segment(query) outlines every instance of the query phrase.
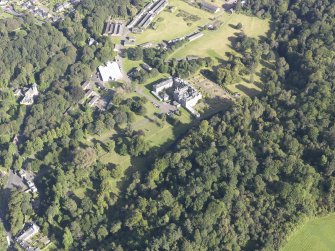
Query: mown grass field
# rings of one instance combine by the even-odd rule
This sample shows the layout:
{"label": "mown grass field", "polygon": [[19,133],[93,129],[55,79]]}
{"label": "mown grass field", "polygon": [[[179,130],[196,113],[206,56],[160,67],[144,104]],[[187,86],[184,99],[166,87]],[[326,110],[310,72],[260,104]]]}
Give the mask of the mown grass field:
{"label": "mown grass field", "polygon": [[242,30],[247,36],[257,38],[261,36],[265,36],[269,29],[269,20],[265,20],[240,14],[234,14],[230,15],[225,13],[218,19],[223,22],[221,27],[214,31],[203,31],[204,36],[194,41],[190,42],[186,44],[182,47],[176,50],[170,57],[179,58],[183,58],[189,55],[196,55],[202,57],[208,56],[214,58],[226,58],[226,52],[232,52],[231,43],[232,39],[237,36],[236,35],[239,31],[234,28],[234,25],[241,23],[243,27]]}
{"label": "mown grass field", "polygon": [[[144,32],[142,34],[136,35],[137,41],[137,45],[146,42],[160,42],[163,40],[168,40],[186,35],[196,30],[199,26],[204,25],[210,22],[209,18],[213,17],[214,15],[189,5],[183,1],[179,0],[169,0],[169,6],[173,6],[177,8],[174,12],[170,12],[165,10],[159,14],[158,18],[162,19],[162,21],[157,23],[158,25],[157,30],[148,29]],[[197,16],[201,19],[199,21],[193,22],[185,22],[182,17],[177,17],[178,11],[181,10]],[[192,25],[187,25],[189,23]]]}
{"label": "mown grass field", "polygon": [[[188,43],[183,46],[170,55],[171,58],[182,58],[191,55],[195,55],[203,57],[209,56],[213,58],[224,58],[227,51],[232,51],[230,39],[234,37],[239,30],[236,30],[233,26],[239,23],[243,26],[242,31],[248,36],[257,38],[266,35],[270,28],[270,24],[269,20],[259,19],[261,18],[247,16],[242,14],[230,14],[222,11],[216,14],[213,14],[192,6],[180,0],[169,0],[169,6],[177,7],[173,13],[166,10],[161,13],[156,20],[159,19],[163,20],[157,23],[159,27],[155,30],[149,28],[141,34],[136,35],[137,40],[137,44],[148,42],[159,42],[187,35],[197,30],[199,26],[213,23],[213,18],[224,23],[220,28],[214,31],[203,30],[204,36],[194,41]],[[197,21],[187,21],[183,20],[183,17],[178,17],[179,10],[182,10],[193,15],[195,15],[200,19]]]}
{"label": "mown grass field", "polygon": [[280,251],[331,251],[335,250],[335,214],[331,214],[331,215],[323,217],[316,218],[308,221],[305,225],[300,228],[294,233],[293,233],[288,242]]}

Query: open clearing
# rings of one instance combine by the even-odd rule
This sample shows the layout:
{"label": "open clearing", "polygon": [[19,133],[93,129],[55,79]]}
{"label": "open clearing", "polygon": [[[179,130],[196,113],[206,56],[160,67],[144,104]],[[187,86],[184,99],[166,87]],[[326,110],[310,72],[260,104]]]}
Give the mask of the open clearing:
{"label": "open clearing", "polygon": [[287,244],[283,247],[281,251],[306,251],[304,250],[313,251],[330,251],[335,250],[335,214],[331,214],[331,215],[323,217],[316,218],[308,221],[305,225],[298,229],[290,238]]}
{"label": "open clearing", "polygon": [[[194,41],[188,43],[183,46],[170,55],[170,58],[183,58],[189,55],[195,55],[203,57],[209,56],[213,58],[225,58],[225,53],[230,51],[232,51],[230,39],[236,36],[236,33],[240,31],[232,27],[240,22],[243,26],[242,31],[248,36],[257,38],[261,36],[265,36],[270,27],[270,21],[261,19],[256,17],[252,17],[241,14],[230,14],[222,12],[222,11],[216,14],[213,14],[192,6],[180,0],[170,0],[168,5],[176,7],[175,12],[170,12],[167,10],[163,11],[158,17],[161,21],[157,22],[158,28],[155,30],[149,28],[141,34],[136,35],[138,45],[147,42],[160,42],[163,40],[169,40],[187,35],[194,32],[201,26],[213,23],[213,18],[224,23],[223,25],[216,30],[212,31],[207,30],[203,31],[204,36]],[[184,21],[182,16],[177,17],[180,9],[190,14],[197,16],[200,19],[196,21]]]}
{"label": "open clearing", "polygon": [[[158,28],[155,30],[149,28],[144,32],[142,34],[136,35],[137,40],[137,44],[148,42],[160,42],[163,40],[168,40],[186,35],[193,32],[200,26],[210,23],[209,18],[215,16],[212,14],[204,11],[189,5],[183,1],[177,0],[169,0],[169,6],[173,6],[177,9],[172,13],[165,9],[165,10],[157,16],[163,21],[157,22]],[[182,10],[193,15],[199,16],[200,20],[193,22],[185,22],[182,17],[177,17],[179,10]]]}
{"label": "open clearing", "polygon": [[269,20],[263,20],[256,17],[251,17],[240,14],[224,14],[218,19],[223,22],[223,25],[216,30],[212,31],[207,30],[203,32],[204,36],[194,41],[190,42],[186,44],[182,47],[177,49],[170,57],[179,58],[183,58],[189,55],[194,55],[202,57],[208,56],[214,58],[226,58],[226,52],[232,52],[231,43],[232,39],[237,36],[236,35],[239,31],[232,27],[240,22],[243,27],[242,29],[245,34],[250,37],[258,38],[261,36],[265,36],[269,29]]}

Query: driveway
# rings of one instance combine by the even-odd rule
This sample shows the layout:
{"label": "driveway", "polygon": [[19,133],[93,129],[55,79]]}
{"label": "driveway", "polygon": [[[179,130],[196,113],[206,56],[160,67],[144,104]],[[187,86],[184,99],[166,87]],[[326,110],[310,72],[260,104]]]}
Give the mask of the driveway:
{"label": "driveway", "polygon": [[151,102],[163,113],[168,113],[168,112],[177,110],[178,109],[174,106],[168,103],[164,102],[162,102],[158,100],[153,96],[144,92],[143,87],[137,85],[135,91],[140,95],[145,97]]}
{"label": "driveway", "polygon": [[3,188],[7,189],[20,188],[21,190],[25,190],[29,188],[25,185],[25,184],[22,178],[20,178],[17,174],[12,171],[14,170],[10,170],[9,172],[9,176],[8,181],[5,187]]}

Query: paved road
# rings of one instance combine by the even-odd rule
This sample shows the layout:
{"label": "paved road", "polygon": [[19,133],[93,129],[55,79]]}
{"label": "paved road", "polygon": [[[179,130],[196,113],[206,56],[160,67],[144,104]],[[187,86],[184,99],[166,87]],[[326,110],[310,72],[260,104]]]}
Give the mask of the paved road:
{"label": "paved road", "polygon": [[177,110],[178,109],[174,106],[168,103],[159,101],[154,97],[151,95],[144,92],[143,87],[137,85],[135,91],[139,94],[145,97],[157,107],[161,112],[162,113],[168,113],[168,112]]}

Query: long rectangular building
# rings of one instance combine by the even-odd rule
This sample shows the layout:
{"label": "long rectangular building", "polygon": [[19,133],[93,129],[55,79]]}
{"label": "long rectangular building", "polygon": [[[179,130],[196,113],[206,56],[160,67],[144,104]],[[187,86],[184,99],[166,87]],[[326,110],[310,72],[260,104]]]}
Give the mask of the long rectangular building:
{"label": "long rectangular building", "polygon": [[141,28],[142,27],[144,27],[147,22],[150,21],[151,17],[152,19],[152,14],[148,13],[146,14],[145,14],[143,18],[142,17],[141,21],[136,25]]}
{"label": "long rectangular building", "polygon": [[134,19],[126,26],[130,29],[134,27],[140,20],[143,16],[145,14],[151,9],[154,3],[155,2],[152,2],[148,4],[134,17]]}
{"label": "long rectangular building", "polygon": [[124,28],[124,24],[120,22],[110,21],[109,20],[106,24],[105,28],[104,35],[119,36],[121,36],[123,32]]}
{"label": "long rectangular building", "polygon": [[168,0],[159,0],[151,3],[144,7],[144,9],[137,15],[134,18],[127,26],[130,30],[132,28],[136,29],[138,28],[142,30],[146,29],[157,15],[167,6],[168,2]]}
{"label": "long rectangular building", "polygon": [[189,41],[193,41],[203,36],[204,34],[199,32],[198,33],[194,33],[194,34],[187,36],[187,38]]}
{"label": "long rectangular building", "polygon": [[156,3],[151,10],[152,13],[154,13],[158,14],[162,9],[163,8],[164,8],[167,3],[167,1],[165,0],[161,0],[157,2]]}

